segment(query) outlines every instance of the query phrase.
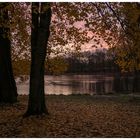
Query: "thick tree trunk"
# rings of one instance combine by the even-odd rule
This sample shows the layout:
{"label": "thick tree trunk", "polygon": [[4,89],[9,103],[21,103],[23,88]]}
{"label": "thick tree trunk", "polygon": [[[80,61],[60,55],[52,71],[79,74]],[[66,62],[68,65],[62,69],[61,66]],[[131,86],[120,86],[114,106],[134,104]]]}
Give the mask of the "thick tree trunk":
{"label": "thick tree trunk", "polygon": [[[10,30],[6,25],[2,25],[0,28],[0,103],[13,103],[17,101],[17,91],[16,84],[14,79],[12,67],[11,60],[11,43],[8,35],[9,35]],[[3,11],[4,7],[5,9],[6,3],[4,6],[4,3],[2,9],[0,10],[1,22],[2,23],[3,21],[1,20],[6,20],[4,21],[8,23],[9,22],[8,15],[8,11],[6,10]]]}
{"label": "thick tree trunk", "polygon": [[[32,26],[31,50],[32,60],[31,64],[30,83],[30,89],[28,106],[27,113],[26,111],[25,116],[35,115],[48,114],[48,113],[45,102],[44,83],[44,70],[45,66],[44,65],[46,53],[46,48],[50,32],[49,29],[49,27],[51,19],[51,9],[48,3],[41,3],[41,9],[40,18],[39,15],[39,9],[40,4],[38,3],[33,3],[32,6]],[[36,8],[36,12],[34,12],[35,10]]]}

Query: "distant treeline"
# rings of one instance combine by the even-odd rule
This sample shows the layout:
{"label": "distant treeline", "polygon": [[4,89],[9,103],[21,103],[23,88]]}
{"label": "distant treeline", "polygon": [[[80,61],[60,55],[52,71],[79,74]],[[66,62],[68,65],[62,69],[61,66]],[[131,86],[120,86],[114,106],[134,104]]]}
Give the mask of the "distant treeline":
{"label": "distant treeline", "polygon": [[101,50],[97,50],[94,52],[89,51],[85,52],[77,53],[72,53],[67,56],[58,56],[51,58],[48,59],[46,63],[46,74],[51,74],[58,75],[56,74],[74,73],[79,73],[77,74],[85,73],[83,74],[101,73],[105,72],[106,73],[114,73],[119,72],[119,68],[117,64],[115,62],[115,57],[105,49]]}

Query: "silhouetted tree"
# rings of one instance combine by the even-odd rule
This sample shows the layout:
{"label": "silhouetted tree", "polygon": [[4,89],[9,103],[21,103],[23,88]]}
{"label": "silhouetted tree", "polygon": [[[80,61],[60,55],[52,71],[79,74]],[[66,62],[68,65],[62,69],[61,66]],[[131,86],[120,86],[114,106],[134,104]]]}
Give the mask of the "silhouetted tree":
{"label": "silhouetted tree", "polygon": [[0,102],[7,103],[13,103],[17,101],[17,90],[13,74],[11,60],[11,44],[9,35],[10,35],[9,18],[8,12],[8,8],[7,8],[9,4],[7,3],[0,3],[0,36]]}
{"label": "silhouetted tree", "polygon": [[44,83],[44,64],[46,53],[46,48],[48,40],[50,33],[49,28],[51,20],[51,11],[50,4],[48,3],[32,3],[32,22],[31,41],[31,64],[30,83],[30,89],[28,106],[27,113],[26,111],[25,116],[35,115],[39,115],[44,113],[47,114],[49,114],[48,113],[45,102]]}

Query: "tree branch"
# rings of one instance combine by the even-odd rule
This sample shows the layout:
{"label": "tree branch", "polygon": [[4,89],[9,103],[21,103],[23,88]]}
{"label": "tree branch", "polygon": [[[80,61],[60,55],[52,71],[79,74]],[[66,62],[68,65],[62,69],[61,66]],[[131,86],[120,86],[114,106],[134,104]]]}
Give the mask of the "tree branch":
{"label": "tree branch", "polygon": [[124,32],[125,30],[123,23],[115,11],[111,6],[110,4],[106,2],[107,3],[105,3],[108,8],[110,9],[113,14],[117,19],[121,26]]}

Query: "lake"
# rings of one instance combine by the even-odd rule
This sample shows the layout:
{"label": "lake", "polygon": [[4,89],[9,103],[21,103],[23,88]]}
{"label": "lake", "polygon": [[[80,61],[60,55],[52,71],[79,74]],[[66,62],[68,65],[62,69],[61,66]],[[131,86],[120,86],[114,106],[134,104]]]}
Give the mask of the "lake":
{"label": "lake", "polygon": [[[97,94],[108,93],[113,92],[113,84],[114,79],[112,76],[102,75],[68,75],[54,76],[48,75],[46,76],[45,77],[45,94],[54,94],[58,95],[61,94],[65,95],[76,94]],[[17,85],[18,93],[21,95],[27,95],[29,92],[29,80],[27,80],[21,83],[17,83]]]}

